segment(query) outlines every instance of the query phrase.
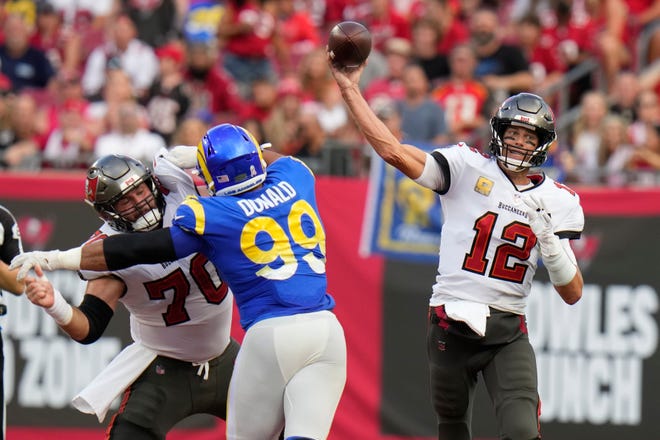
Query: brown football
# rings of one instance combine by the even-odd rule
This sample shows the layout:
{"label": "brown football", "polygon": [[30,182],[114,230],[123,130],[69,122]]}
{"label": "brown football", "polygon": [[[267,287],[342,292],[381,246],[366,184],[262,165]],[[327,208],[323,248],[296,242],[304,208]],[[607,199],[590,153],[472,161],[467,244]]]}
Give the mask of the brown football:
{"label": "brown football", "polygon": [[365,62],[371,50],[372,44],[372,39],[369,30],[363,25],[357,22],[351,21],[345,21],[337,24],[331,29],[328,40],[328,50],[333,64],[338,67],[345,68],[356,68]]}

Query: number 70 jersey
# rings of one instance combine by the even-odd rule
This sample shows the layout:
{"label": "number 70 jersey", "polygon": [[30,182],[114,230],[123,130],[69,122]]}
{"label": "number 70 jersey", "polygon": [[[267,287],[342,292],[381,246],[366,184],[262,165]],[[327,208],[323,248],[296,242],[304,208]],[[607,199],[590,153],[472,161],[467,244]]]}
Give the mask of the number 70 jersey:
{"label": "number 70 jersey", "polygon": [[498,309],[520,314],[524,314],[526,298],[529,294],[540,254],[536,237],[529,226],[527,215],[527,206],[521,198],[527,193],[541,199],[551,216],[553,232],[561,238],[579,239],[584,226],[584,215],[576,192],[544,175],[529,175],[535,186],[519,191],[502,170],[495,159],[463,144],[455,146],[434,151],[433,156],[441,163],[445,162],[449,170],[450,185],[448,190],[440,196],[444,220],[442,228],[438,274],[430,303],[433,307],[455,299],[462,299],[488,304]]}
{"label": "number 70 jersey", "polygon": [[201,251],[215,264],[233,291],[244,330],[261,319],[332,309],[335,301],[327,292],[325,261],[326,257],[326,235],[316,207],[314,176],[302,162],[290,157],[282,157],[267,167],[267,177],[262,187],[238,196],[192,197],[184,201],[177,211],[172,225],[186,232],[178,234],[175,229],[172,236],[178,253],[180,249]]}

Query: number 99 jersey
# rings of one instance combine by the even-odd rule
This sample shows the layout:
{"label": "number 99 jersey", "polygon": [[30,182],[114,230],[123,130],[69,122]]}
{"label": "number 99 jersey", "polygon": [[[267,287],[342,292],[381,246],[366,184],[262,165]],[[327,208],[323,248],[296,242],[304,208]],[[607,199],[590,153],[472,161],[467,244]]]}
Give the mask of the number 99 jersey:
{"label": "number 99 jersey", "polygon": [[237,196],[191,197],[185,200],[177,211],[172,225],[186,232],[178,233],[173,227],[172,235],[178,255],[194,250],[202,252],[215,264],[232,290],[241,316],[241,325],[245,330],[261,319],[332,309],[336,303],[328,293],[325,264],[326,258],[326,235],[317,210],[313,173],[300,160],[283,156],[268,166],[266,179],[261,187]]}

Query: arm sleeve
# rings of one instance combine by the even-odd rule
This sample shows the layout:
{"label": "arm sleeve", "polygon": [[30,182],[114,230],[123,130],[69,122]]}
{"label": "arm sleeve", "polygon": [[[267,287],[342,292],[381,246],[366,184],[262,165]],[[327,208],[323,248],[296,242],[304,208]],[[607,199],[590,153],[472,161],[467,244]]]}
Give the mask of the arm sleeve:
{"label": "arm sleeve", "polygon": [[415,182],[425,187],[441,193],[444,193],[448,189],[450,181],[449,167],[446,160],[442,154],[438,152],[433,152],[433,154],[427,154],[424,170],[420,176],[416,179],[414,179]]}
{"label": "arm sleeve", "polygon": [[172,238],[170,232],[170,228],[164,228],[154,231],[141,233],[123,234],[114,235],[104,240],[103,247],[104,256],[109,270],[117,270],[140,264],[153,264],[163,262],[172,261],[177,259]]}
{"label": "arm sleeve", "polygon": [[82,302],[78,308],[87,318],[89,325],[89,331],[86,337],[78,342],[85,345],[93,343],[101,337],[114,313],[111,307],[101,299],[94,295],[89,294],[85,294]]}
{"label": "arm sleeve", "polygon": [[110,271],[114,271],[141,264],[153,264],[177,260],[196,252],[204,252],[206,248],[205,243],[200,237],[187,233],[178,227],[174,226],[149,232],[142,233],[122,234],[112,236],[104,240],[103,251],[107,266]]}

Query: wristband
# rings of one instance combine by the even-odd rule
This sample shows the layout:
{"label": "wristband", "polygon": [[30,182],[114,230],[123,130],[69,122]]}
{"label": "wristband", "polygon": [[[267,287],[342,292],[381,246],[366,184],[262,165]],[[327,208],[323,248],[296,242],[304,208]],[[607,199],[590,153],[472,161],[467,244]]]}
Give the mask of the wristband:
{"label": "wristband", "polygon": [[577,272],[577,267],[559,245],[559,252],[552,255],[542,255],[542,260],[548,272],[551,283],[555,286],[564,286],[570,283],[573,279]]}
{"label": "wristband", "polygon": [[77,247],[64,251],[59,251],[57,257],[59,261],[59,269],[76,270],[80,270],[82,255],[82,247]]}
{"label": "wristband", "polygon": [[48,314],[53,318],[58,325],[63,326],[68,325],[71,321],[73,317],[73,308],[64,298],[58,289],[54,289],[54,302],[52,306],[45,309]]}

